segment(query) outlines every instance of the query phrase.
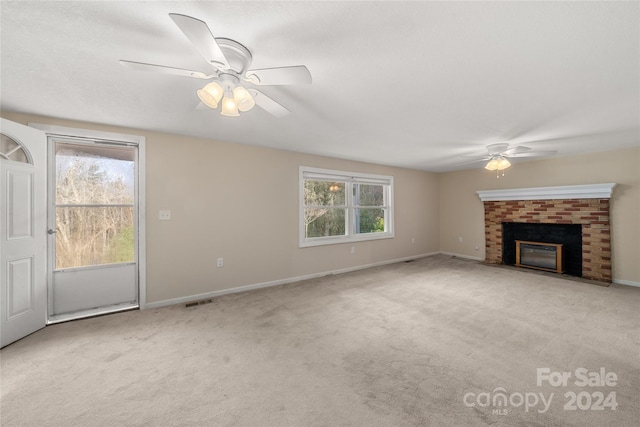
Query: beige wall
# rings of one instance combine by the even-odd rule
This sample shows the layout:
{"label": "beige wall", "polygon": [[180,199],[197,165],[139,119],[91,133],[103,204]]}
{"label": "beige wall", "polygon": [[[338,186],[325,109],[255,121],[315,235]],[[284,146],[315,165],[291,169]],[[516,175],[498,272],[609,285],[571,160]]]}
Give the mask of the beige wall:
{"label": "beige wall", "polygon": [[[182,136],[3,112],[2,117],[25,124],[34,122],[146,136],[147,146],[146,167],[147,284],[147,302],[151,303],[239,287],[345,269],[440,251],[484,259],[484,211],[476,190],[616,182],[611,208],[614,279],[640,283],[640,148],[527,162],[514,165],[498,180],[494,174],[483,169],[437,174]],[[395,238],[351,244],[298,248],[298,169],[300,165],[374,174],[393,175],[395,180]],[[171,209],[172,221],[159,221],[157,212],[162,209]],[[225,267],[216,269],[215,263],[217,257],[224,257]]]}
{"label": "beige wall", "polygon": [[[147,138],[147,189],[148,301],[155,301],[336,270],[437,251],[439,243],[436,179],[435,175],[411,170],[385,167],[269,149],[174,136],[153,134]],[[300,165],[378,174],[393,175],[395,183],[395,239],[305,248],[298,248],[298,177]],[[157,212],[161,209],[172,209],[172,221],[157,221]],[[216,257],[224,257],[225,266],[220,269],[215,267]],[[416,243],[411,245],[411,237],[415,237]],[[355,254],[349,253],[353,245]]]}
{"label": "beige wall", "polygon": [[[437,176],[431,173],[369,164],[175,135],[83,123],[17,114],[3,113],[3,117],[21,123],[34,122],[146,136],[146,158],[147,302],[151,303],[238,287],[316,274],[435,252],[439,249],[439,210],[437,204]],[[300,165],[341,170],[394,176],[395,224],[395,238],[348,244],[303,248],[298,248],[298,177]],[[162,209],[171,209],[172,221],[159,221],[157,212]],[[216,268],[217,257],[224,257],[224,268]]]}
{"label": "beige wall", "polygon": [[[478,169],[438,174],[438,184],[440,211],[440,250],[472,257],[484,258],[484,209],[476,191],[481,190],[587,184],[617,182],[611,201],[612,259],[614,280],[640,282],[640,147],[628,149],[577,156],[553,158],[516,164],[506,171],[505,176],[496,179],[495,172]],[[463,237],[463,242],[459,243],[459,237]]]}

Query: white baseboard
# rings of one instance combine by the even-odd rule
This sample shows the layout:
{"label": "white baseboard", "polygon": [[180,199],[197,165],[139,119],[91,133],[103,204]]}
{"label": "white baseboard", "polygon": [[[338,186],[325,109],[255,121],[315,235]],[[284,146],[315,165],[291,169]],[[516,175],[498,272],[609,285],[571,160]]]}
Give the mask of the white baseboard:
{"label": "white baseboard", "polygon": [[613,279],[612,282],[616,284],[626,285],[629,286],[640,287],[640,282],[626,280],[618,279]]}
{"label": "white baseboard", "polygon": [[[476,257],[472,256],[464,255],[448,252],[440,251],[439,254],[458,257],[473,260],[480,261],[484,261],[485,259],[481,257]],[[612,283],[629,286],[640,287],[640,282],[620,279],[612,279]]]}
{"label": "white baseboard", "polygon": [[232,288],[192,295],[159,301],[153,302],[147,302],[142,309],[149,309],[178,304],[182,304],[225,295],[286,284],[336,274],[341,274],[364,269],[406,261],[423,258],[439,254],[441,252],[434,252],[424,254],[389,260],[379,262],[323,272],[266,282],[248,285]]}
{"label": "white baseboard", "polygon": [[[225,295],[286,284],[306,280],[322,277],[335,274],[342,274],[374,267],[401,262],[423,258],[440,254],[478,261],[484,261],[484,258],[458,254],[449,252],[440,251],[400,258],[346,268],[322,272],[272,281],[259,283],[215,291],[164,300],[145,304],[141,309],[149,309],[178,304],[182,304]],[[630,286],[640,287],[640,282],[617,279],[613,279],[613,283]]]}
{"label": "white baseboard", "polygon": [[486,260],[482,257],[471,256],[442,251],[440,251],[439,254],[457,257],[460,258],[478,261],[483,261]]}

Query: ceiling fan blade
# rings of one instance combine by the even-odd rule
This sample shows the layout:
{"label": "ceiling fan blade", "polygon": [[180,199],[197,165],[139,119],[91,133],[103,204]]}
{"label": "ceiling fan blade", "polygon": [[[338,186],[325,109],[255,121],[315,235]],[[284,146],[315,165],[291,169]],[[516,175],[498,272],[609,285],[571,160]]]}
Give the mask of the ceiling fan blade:
{"label": "ceiling fan blade", "polygon": [[504,151],[505,154],[509,155],[518,154],[530,151],[531,149],[530,147],[522,146],[517,146]]}
{"label": "ceiling fan blade", "polygon": [[558,152],[554,150],[552,151],[532,151],[508,155],[507,157],[514,158],[535,157],[539,157],[552,156],[554,155]]}
{"label": "ceiling fan blade", "polygon": [[205,59],[209,63],[215,67],[220,67],[226,70],[230,68],[228,61],[220,48],[209,28],[205,22],[189,16],[172,13],[168,15],[192,43],[198,51]]}
{"label": "ceiling fan blade", "polygon": [[208,75],[201,72],[170,67],[124,60],[119,60],[120,64],[127,67],[141,71],[153,72],[157,72],[166,74],[203,79],[209,79],[215,76],[211,75]]}
{"label": "ceiling fan blade", "polygon": [[310,73],[306,66],[301,65],[299,66],[291,66],[271,68],[251,70],[247,71],[247,78],[253,83],[259,85],[278,85],[301,84],[309,84],[313,81]]}
{"label": "ceiling fan blade", "polygon": [[280,118],[290,114],[289,110],[280,104],[263,93],[254,89],[253,88],[250,92],[254,99],[257,105],[276,117]]}
{"label": "ceiling fan blade", "polygon": [[484,158],[480,159],[477,159],[461,163],[456,164],[455,166],[460,166],[477,163],[484,162],[486,162],[491,159],[489,158]]}

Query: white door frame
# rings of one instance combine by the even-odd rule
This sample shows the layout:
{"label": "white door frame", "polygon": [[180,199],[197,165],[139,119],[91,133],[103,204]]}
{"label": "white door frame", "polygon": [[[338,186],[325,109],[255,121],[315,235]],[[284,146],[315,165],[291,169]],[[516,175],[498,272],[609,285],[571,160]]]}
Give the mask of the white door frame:
{"label": "white door frame", "polygon": [[[34,123],[30,123],[29,126],[42,130],[50,137],[58,137],[66,139],[82,138],[105,142],[123,142],[136,144],[138,148],[138,157],[136,171],[137,199],[138,207],[136,220],[138,233],[137,238],[138,297],[138,306],[143,310],[146,305],[146,257],[145,198],[145,177],[146,173],[145,162],[146,153],[145,148],[145,137],[141,136],[98,131]],[[49,319],[48,323],[54,323],[97,314],[104,314],[97,312],[81,312],[76,316],[72,315],[66,316],[58,316],[54,319]],[[48,267],[48,278],[49,288],[53,284],[53,266]],[[114,312],[119,310],[115,308],[104,312]],[[52,205],[53,201],[49,199],[48,206]]]}

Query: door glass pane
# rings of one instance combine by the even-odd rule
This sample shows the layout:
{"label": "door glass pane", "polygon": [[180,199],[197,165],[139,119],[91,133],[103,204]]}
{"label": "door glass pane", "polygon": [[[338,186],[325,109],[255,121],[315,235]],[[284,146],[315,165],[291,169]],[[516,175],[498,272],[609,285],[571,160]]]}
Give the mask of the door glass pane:
{"label": "door glass pane", "polygon": [[134,149],[129,147],[110,147],[64,143],[57,142],[56,147],[56,204],[134,204]]}
{"label": "door glass pane", "polygon": [[17,142],[10,137],[4,134],[0,134],[0,156],[6,159],[18,162],[25,163],[30,163],[30,162],[23,147]]}
{"label": "door glass pane", "polygon": [[55,148],[56,170],[56,236],[55,265],[57,269],[128,262],[135,262],[135,202],[134,198],[135,184],[135,149],[131,147],[56,142]]}
{"label": "door glass pane", "polygon": [[110,206],[108,207],[56,207],[56,269],[128,262],[135,261],[134,238],[134,207],[116,207]]}

